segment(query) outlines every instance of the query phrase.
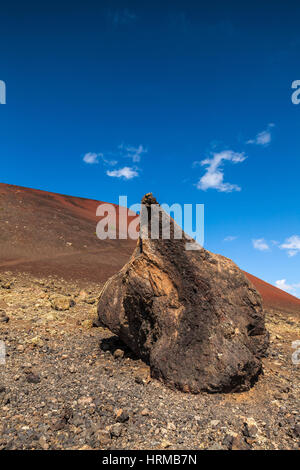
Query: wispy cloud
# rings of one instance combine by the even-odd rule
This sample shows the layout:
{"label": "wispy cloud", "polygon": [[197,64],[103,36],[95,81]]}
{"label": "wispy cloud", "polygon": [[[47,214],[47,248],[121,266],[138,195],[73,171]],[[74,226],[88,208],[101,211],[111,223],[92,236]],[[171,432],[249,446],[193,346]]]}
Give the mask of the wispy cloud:
{"label": "wispy cloud", "polygon": [[224,238],[225,243],[226,242],[230,242],[235,240],[239,237],[235,236],[228,236]]}
{"label": "wispy cloud", "polygon": [[111,171],[107,171],[106,174],[111,177],[121,178],[127,180],[129,180],[135,177],[139,176],[137,169],[129,167],[125,167]]}
{"label": "wispy cloud", "polygon": [[276,280],[275,284],[277,287],[287,292],[291,293],[295,293],[300,287],[300,283],[292,284],[288,284],[286,280],[287,279]]}
{"label": "wispy cloud", "polygon": [[113,166],[117,164],[119,162],[116,160],[111,160],[105,157],[103,153],[87,152],[83,157],[83,161],[88,164],[97,164],[101,161],[105,164],[111,166]]}
{"label": "wispy cloud", "polygon": [[[92,165],[102,163],[106,167],[111,166],[109,167],[115,166],[120,163],[120,159],[129,158],[135,163],[140,162],[142,156],[148,152],[148,149],[141,144],[137,145],[127,145],[122,143],[113,151],[107,151],[103,153],[90,152],[86,153],[83,157],[83,161],[87,164]],[[140,167],[134,166],[122,166],[122,163],[120,168],[113,170],[106,170],[107,177],[108,176],[116,178],[121,178],[125,180],[129,180],[139,176]]]}
{"label": "wispy cloud", "polygon": [[269,123],[266,129],[256,135],[254,139],[251,139],[246,142],[248,144],[253,144],[261,146],[267,146],[271,143],[272,139],[272,133],[271,131],[274,126],[276,126],[272,123]]}
{"label": "wispy cloud", "polygon": [[208,189],[215,189],[221,192],[227,192],[240,191],[241,189],[238,185],[224,182],[224,173],[223,166],[226,161],[233,163],[239,163],[244,161],[247,157],[242,153],[237,153],[231,150],[227,150],[217,153],[212,153],[212,158],[203,160],[200,162],[194,162],[194,166],[197,165],[207,166],[205,174],[201,177],[196,185],[198,189],[205,191]]}
{"label": "wispy cloud", "polygon": [[83,158],[83,161],[88,164],[98,164],[99,162],[99,158],[102,158],[104,154],[100,153],[89,152],[85,154]]}
{"label": "wispy cloud", "polygon": [[253,239],[252,242],[253,246],[256,250],[263,251],[268,251],[270,248],[268,244],[265,240],[266,239],[260,238],[262,239]]}
{"label": "wispy cloud", "polygon": [[123,143],[118,146],[118,147],[121,153],[121,155],[130,158],[134,162],[138,162],[141,160],[141,156],[149,151],[148,150],[142,145],[141,144],[136,147],[130,145],[126,145]]}
{"label": "wispy cloud", "polygon": [[283,244],[279,245],[280,248],[287,251],[288,256],[291,257],[295,256],[299,251],[300,253],[300,236],[296,235],[290,236],[292,237],[287,238]]}

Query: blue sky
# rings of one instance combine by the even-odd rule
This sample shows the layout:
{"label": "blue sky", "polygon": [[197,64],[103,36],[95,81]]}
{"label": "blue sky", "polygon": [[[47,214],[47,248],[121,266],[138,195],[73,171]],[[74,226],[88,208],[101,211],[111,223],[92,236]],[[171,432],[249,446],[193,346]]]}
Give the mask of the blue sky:
{"label": "blue sky", "polygon": [[1,6],[0,77],[7,85],[7,104],[0,106],[0,130],[1,182],[14,184],[118,203],[119,195],[128,195],[128,204],[137,203],[145,192],[152,191],[161,203],[205,203],[205,248],[232,258],[242,268],[273,284],[279,285],[300,297],[300,219],[299,215],[300,133],[300,106],[292,103],[292,82],[300,79],[300,6],[293,1],[235,2],[172,1],[159,2],[90,2],[14,2]]}

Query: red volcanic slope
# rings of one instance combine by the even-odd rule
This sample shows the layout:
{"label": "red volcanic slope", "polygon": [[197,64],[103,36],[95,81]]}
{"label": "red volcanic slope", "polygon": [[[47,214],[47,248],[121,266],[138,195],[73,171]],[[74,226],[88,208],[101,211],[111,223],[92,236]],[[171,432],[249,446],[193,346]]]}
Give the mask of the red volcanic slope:
{"label": "red volcanic slope", "polygon": [[[99,240],[96,235],[96,226],[100,219],[95,213],[100,201],[62,195],[48,192],[0,183],[0,219],[1,223],[0,240],[0,270],[6,270],[22,272],[30,272],[36,275],[57,275],[65,278],[98,281],[103,281],[116,272],[126,263],[135,246],[136,242],[129,240]],[[119,207],[114,205],[117,213],[116,228],[118,232],[118,223]],[[128,218],[129,222],[137,216],[128,212]]]}
{"label": "red volcanic slope", "polygon": [[[100,202],[95,200],[73,197],[10,185],[0,183],[0,271],[30,272],[36,275],[57,275],[65,278],[101,282],[119,270],[128,261],[137,242],[130,240],[99,240],[96,235],[96,224],[100,220],[96,215],[96,210]],[[287,312],[300,313],[300,300],[285,292],[245,272],[245,274],[262,295],[266,307],[283,310]],[[129,222],[134,219],[137,215],[127,213]],[[119,207],[115,206],[118,215]]]}
{"label": "red volcanic slope", "polygon": [[245,274],[252,283],[260,293],[263,299],[265,307],[289,312],[294,313],[300,313],[300,299],[295,297],[287,292],[283,291],[268,283],[250,274],[245,272]]}

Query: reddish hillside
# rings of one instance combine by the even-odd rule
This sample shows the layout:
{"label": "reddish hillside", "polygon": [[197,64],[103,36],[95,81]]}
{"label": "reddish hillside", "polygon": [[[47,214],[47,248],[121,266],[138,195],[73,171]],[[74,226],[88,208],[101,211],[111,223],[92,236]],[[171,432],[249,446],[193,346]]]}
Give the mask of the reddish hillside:
{"label": "reddish hillside", "polygon": [[[96,215],[96,210],[100,202],[95,200],[73,197],[10,185],[0,183],[0,219],[1,223],[0,240],[0,271],[30,272],[36,275],[46,275],[50,274],[72,279],[81,279],[87,281],[103,281],[116,272],[125,264],[134,249],[136,242],[129,240],[99,240],[96,235],[96,224],[100,219]],[[300,312],[300,300],[285,292],[249,274],[245,273],[262,295],[265,306],[290,312]],[[129,221],[134,218],[134,214],[128,214]],[[115,205],[118,216],[119,207]]]}
{"label": "reddish hillside", "polygon": [[[96,226],[100,218],[96,216],[96,210],[100,203],[99,201],[57,194],[0,183],[0,218],[1,222],[0,241],[0,270],[20,271],[29,272],[38,275],[45,275],[52,274],[67,278],[73,278],[97,281],[104,281],[111,275],[119,270],[122,265],[126,263],[134,248],[136,242],[124,240],[99,240],[96,235]],[[119,207],[114,205],[116,209],[118,222]],[[129,214],[129,221],[134,218],[134,214]]]}
{"label": "reddish hillside", "polygon": [[263,298],[264,306],[267,307],[279,310],[293,313],[295,312],[300,313],[300,299],[295,297],[287,292],[283,291],[268,283],[250,274],[245,272],[246,275],[260,293]]}

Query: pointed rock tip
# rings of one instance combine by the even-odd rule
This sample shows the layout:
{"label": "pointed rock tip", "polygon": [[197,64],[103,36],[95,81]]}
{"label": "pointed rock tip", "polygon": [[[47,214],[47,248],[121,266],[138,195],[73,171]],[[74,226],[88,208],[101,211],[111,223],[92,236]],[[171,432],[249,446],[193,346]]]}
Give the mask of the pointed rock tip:
{"label": "pointed rock tip", "polygon": [[141,203],[145,205],[149,206],[153,204],[158,204],[158,202],[154,196],[153,197],[153,193],[149,192],[150,193],[146,193],[142,199]]}

